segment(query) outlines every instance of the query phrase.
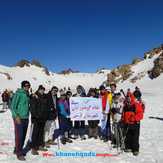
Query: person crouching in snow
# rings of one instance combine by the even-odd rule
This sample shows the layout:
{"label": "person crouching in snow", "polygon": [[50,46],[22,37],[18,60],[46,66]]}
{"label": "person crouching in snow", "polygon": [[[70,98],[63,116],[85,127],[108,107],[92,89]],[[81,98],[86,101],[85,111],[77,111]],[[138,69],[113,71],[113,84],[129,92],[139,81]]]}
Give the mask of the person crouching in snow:
{"label": "person crouching in snow", "polygon": [[120,147],[121,149],[125,147],[122,146],[124,145],[123,142],[123,137],[122,124],[121,119],[122,121],[123,106],[124,100],[121,95],[121,93],[117,93],[115,94],[114,94],[113,98],[113,102],[111,108],[111,112],[113,123],[113,127],[114,139],[112,140],[115,145],[114,147],[118,148]]}
{"label": "person crouching in snow", "polygon": [[44,132],[45,124],[48,118],[48,116],[49,110],[48,112],[49,107],[48,100],[46,94],[43,92],[45,92],[45,88],[41,85],[40,85],[36,93],[32,95],[30,102],[30,104],[31,120],[33,125],[32,138],[31,147],[33,156],[34,155],[38,155],[38,150],[45,151],[47,151],[47,149],[43,147],[45,146],[44,139]]}
{"label": "person crouching in snow", "polygon": [[[97,139],[98,137],[98,128],[99,120],[90,120],[88,121],[89,131],[89,135],[88,133],[89,137],[89,138],[93,138]],[[87,96],[89,97],[98,98],[96,91],[94,88],[90,88],[90,89]]]}
{"label": "person crouching in snow", "polygon": [[62,91],[58,104],[58,113],[60,124],[61,139],[61,143],[64,144],[66,144],[68,141],[68,143],[72,143],[72,139],[71,141],[68,137],[68,133],[71,128],[71,124],[69,120],[70,113],[70,109],[68,103],[66,99],[66,94],[63,92]]}
{"label": "person crouching in snow", "polygon": [[125,140],[125,152],[133,152],[133,155],[136,156],[139,154],[139,144],[140,126],[140,122],[143,118],[143,111],[142,104],[138,101],[135,99],[134,95],[130,92],[128,92],[124,104],[122,119],[122,121],[124,125]]}

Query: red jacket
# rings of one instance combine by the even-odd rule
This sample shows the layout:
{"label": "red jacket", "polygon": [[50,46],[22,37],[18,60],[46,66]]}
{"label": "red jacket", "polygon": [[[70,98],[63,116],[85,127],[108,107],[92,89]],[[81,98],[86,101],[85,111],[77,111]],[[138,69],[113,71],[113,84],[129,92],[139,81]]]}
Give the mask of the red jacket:
{"label": "red jacket", "polygon": [[135,124],[139,122],[143,119],[143,115],[144,111],[143,110],[142,103],[138,101],[131,95],[130,100],[131,98],[131,105],[129,105],[126,103],[125,103],[123,111],[122,120],[124,124]]}

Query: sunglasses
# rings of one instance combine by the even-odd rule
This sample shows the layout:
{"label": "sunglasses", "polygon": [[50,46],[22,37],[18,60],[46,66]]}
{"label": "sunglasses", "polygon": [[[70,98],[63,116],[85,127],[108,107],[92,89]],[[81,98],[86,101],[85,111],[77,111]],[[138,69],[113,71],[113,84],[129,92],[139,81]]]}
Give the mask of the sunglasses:
{"label": "sunglasses", "polygon": [[25,85],[25,87],[30,87],[29,83],[28,85]]}

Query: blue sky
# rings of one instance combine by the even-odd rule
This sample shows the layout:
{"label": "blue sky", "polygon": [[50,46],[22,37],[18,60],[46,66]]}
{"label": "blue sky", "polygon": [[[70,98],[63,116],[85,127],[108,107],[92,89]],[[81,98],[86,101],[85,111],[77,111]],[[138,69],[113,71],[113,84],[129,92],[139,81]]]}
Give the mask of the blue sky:
{"label": "blue sky", "polygon": [[67,68],[70,68],[84,72],[95,72],[99,67],[112,68],[124,63],[130,63],[134,57],[143,57],[144,52],[160,45],[163,41],[163,0],[80,0],[6,0],[4,1],[0,1],[0,64],[8,65],[12,65],[21,59],[38,59],[50,69],[57,72]]}

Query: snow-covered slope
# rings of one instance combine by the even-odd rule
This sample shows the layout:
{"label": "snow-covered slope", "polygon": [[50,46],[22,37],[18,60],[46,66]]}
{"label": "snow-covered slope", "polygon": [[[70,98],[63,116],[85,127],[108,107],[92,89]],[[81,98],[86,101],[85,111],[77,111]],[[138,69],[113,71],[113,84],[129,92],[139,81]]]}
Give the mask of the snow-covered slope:
{"label": "snow-covered slope", "polygon": [[[51,88],[51,87],[55,85],[59,87],[59,88],[70,87],[73,91],[76,87],[76,86],[80,84],[84,86],[87,90],[91,87],[98,87],[107,80],[107,74],[111,72],[110,70],[102,69],[98,71],[95,73],[79,73],[59,74],[51,72],[50,71],[50,75],[47,75],[44,71],[44,69],[33,65],[27,66],[22,67],[24,68],[18,67],[9,67],[0,65],[0,82],[1,80],[0,88],[0,92],[7,88],[7,89],[16,90],[19,86],[20,88],[20,82],[24,80],[29,80],[31,83],[33,90],[37,89],[38,85],[43,84],[46,88],[47,90]],[[123,81],[121,80],[119,83],[120,86],[129,85],[132,87],[141,83],[141,81],[148,82],[152,82],[148,75],[148,71],[152,69],[153,68],[155,59],[159,57],[163,50],[160,50],[160,52],[156,54],[149,58],[145,59],[138,63],[134,65],[131,65],[131,70],[132,74],[127,80]],[[136,78],[135,82],[131,82],[131,80],[135,79]]]}
{"label": "snow-covered slope", "polygon": [[[43,72],[43,68],[35,67],[37,66],[30,65],[30,67],[26,67],[26,66],[22,68],[18,67],[8,67],[0,65],[0,80],[1,82],[0,87],[0,91],[2,91],[7,88],[12,90],[16,90],[19,86],[20,88],[20,82],[24,80],[27,80],[31,82],[32,87],[34,90],[37,89],[38,85],[42,84],[48,89],[52,87],[54,85],[58,86],[59,88],[68,87],[75,89],[76,86],[80,84],[87,88],[92,87],[98,87],[105,79],[106,81],[107,73],[111,72],[109,71],[111,70],[105,70],[104,72],[98,73],[71,73],[66,75],[53,73],[51,71],[49,76],[47,75]],[[11,80],[10,81],[7,77],[7,75],[10,76]]]}
{"label": "snow-covered slope", "polygon": [[[132,74],[128,79],[124,81],[120,81],[118,84],[119,87],[122,88],[134,88],[136,86],[140,87],[142,90],[146,88],[149,90],[149,89],[154,90],[152,89],[156,89],[156,87],[154,87],[154,83],[158,83],[156,82],[160,81],[158,87],[160,87],[161,81],[163,82],[162,74],[161,76],[157,78],[152,80],[152,78],[151,80],[148,74],[148,70],[149,72],[154,66],[154,61],[159,57],[162,52],[162,50],[160,53],[153,56],[152,58],[148,58],[143,60],[135,65],[134,64],[131,68]],[[136,78],[138,79],[135,82],[131,82],[132,78],[133,79]]]}
{"label": "snow-covered slope", "polygon": [[[76,162],[80,163],[85,162],[90,163],[94,162],[95,163],[139,163],[163,163],[163,154],[162,156],[163,148],[163,105],[162,101],[163,93],[163,75],[160,75],[157,79],[151,80],[146,78],[138,83],[143,91],[143,98],[146,103],[146,108],[145,112],[144,119],[141,123],[140,144],[140,154],[137,158],[130,154],[123,153],[118,156],[114,157],[90,157],[82,158],[52,157],[44,158],[42,155],[38,156],[32,156],[30,152],[28,153],[26,159],[28,160],[25,162],[32,162],[41,163],[48,162],[46,163],[62,162],[69,163]],[[14,128],[12,120],[10,111],[0,114],[0,121],[1,119],[0,128],[0,160],[4,163],[17,163],[19,162],[13,154],[14,140]],[[60,150],[62,151],[77,152],[88,151],[100,153],[116,153],[116,150],[111,148],[110,144],[101,142],[100,140],[88,139],[84,141],[76,140],[75,139],[74,143],[65,145],[65,146],[61,145]],[[57,146],[53,146],[48,150],[53,153],[58,150]],[[124,84],[122,85],[124,89],[128,89],[127,88],[132,85]]]}

